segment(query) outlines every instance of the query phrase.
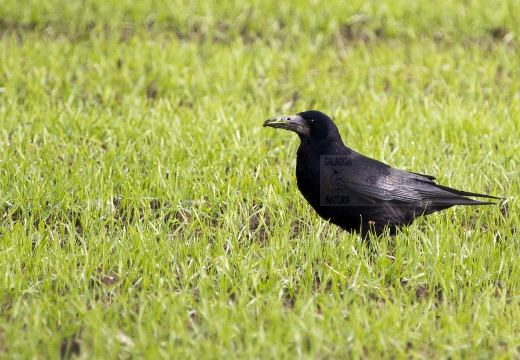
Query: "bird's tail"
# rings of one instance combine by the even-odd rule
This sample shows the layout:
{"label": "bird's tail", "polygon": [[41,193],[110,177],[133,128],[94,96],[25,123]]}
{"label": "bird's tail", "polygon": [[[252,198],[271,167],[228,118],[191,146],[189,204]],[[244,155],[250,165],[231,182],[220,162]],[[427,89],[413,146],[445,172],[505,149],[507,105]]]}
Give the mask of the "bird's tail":
{"label": "bird's tail", "polygon": [[467,197],[477,197],[498,200],[502,200],[502,198],[489,195],[475,193],[454,189],[441,185],[435,184],[435,187],[446,192],[445,195],[440,194],[436,194],[435,198],[433,198],[426,200],[427,204],[422,215],[428,215],[432,213],[446,209],[456,205],[470,205],[468,206],[477,205],[497,205],[497,203],[492,201],[487,201],[475,200]]}
{"label": "bird's tail", "polygon": [[496,202],[484,201],[469,199],[464,197],[474,197],[491,199],[498,200],[502,200],[502,198],[494,196],[476,193],[469,192],[455,189],[445,186],[436,184],[435,186],[440,189],[455,195],[461,196],[459,197],[454,197],[445,199],[454,205],[477,205],[496,204]]}

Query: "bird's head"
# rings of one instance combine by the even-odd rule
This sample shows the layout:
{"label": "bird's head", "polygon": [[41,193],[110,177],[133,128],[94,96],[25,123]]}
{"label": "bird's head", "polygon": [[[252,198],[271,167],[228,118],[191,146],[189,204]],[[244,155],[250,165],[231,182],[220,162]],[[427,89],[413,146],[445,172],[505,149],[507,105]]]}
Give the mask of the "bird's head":
{"label": "bird's head", "polygon": [[319,111],[313,110],[309,110],[295,115],[274,117],[269,119],[264,122],[263,126],[268,127],[279,128],[292,131],[297,133],[302,141],[307,140],[315,140],[324,139],[332,135],[332,136],[339,135],[337,127],[331,119],[325,114]]}

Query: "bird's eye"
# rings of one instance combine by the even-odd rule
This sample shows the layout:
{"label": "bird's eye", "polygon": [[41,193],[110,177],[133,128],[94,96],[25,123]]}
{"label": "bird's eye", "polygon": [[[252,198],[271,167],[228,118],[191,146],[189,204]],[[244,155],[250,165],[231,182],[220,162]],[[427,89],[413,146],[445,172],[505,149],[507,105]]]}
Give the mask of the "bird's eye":
{"label": "bird's eye", "polygon": [[308,121],[308,125],[309,124],[311,125],[315,123],[314,119],[309,119]]}

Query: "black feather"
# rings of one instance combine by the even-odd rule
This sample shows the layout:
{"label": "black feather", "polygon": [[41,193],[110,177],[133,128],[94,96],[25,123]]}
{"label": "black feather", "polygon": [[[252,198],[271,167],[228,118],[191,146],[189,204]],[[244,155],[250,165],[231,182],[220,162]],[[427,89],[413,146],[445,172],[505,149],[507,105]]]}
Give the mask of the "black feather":
{"label": "black feather", "polygon": [[360,231],[365,238],[371,230],[378,236],[388,229],[391,234],[395,234],[398,228],[412,223],[417,217],[425,215],[457,205],[487,205],[496,203],[471,199],[467,196],[491,199],[501,199],[493,196],[458,190],[436,184],[433,176],[398,170],[378,161],[362,155],[345,146],[333,121],[326,115],[318,111],[310,110],[293,116],[273,118],[266,121],[263,125],[281,128],[297,132],[301,141],[297,154],[296,176],[298,187],[305,198],[321,217],[349,231]]}

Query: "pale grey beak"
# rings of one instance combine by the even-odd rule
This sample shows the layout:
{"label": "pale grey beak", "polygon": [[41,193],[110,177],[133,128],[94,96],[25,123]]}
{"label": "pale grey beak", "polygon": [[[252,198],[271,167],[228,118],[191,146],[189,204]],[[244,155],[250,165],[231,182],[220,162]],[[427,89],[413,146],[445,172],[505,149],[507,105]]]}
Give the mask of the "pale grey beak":
{"label": "pale grey beak", "polygon": [[269,119],[264,122],[263,126],[268,127],[279,128],[295,132],[299,135],[304,137],[309,136],[310,132],[309,126],[304,118],[299,115],[293,115],[289,116],[284,116],[274,117]]}

